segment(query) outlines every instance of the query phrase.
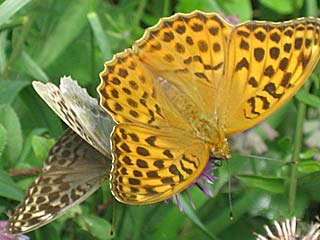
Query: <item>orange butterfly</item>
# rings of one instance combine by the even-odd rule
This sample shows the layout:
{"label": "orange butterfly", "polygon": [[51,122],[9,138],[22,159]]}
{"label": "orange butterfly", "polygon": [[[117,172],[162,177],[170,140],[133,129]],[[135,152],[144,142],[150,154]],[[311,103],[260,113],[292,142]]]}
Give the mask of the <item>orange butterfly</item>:
{"label": "orange butterfly", "polygon": [[116,199],[127,204],[146,204],[164,200],[180,192],[196,181],[207,166],[211,153],[217,158],[229,159],[231,155],[226,136],[245,130],[259,123],[279,108],[294,95],[311,73],[319,59],[319,19],[310,17],[279,23],[260,21],[251,21],[235,26],[229,24],[217,14],[195,11],[189,14],[176,14],[171,17],[161,19],[157,25],[147,30],[142,38],[135,43],[132,48],[115,55],[112,61],[106,63],[98,90],[102,107],[109,113],[117,124],[111,136],[111,144],[113,156],[113,164],[110,180],[111,189]]}

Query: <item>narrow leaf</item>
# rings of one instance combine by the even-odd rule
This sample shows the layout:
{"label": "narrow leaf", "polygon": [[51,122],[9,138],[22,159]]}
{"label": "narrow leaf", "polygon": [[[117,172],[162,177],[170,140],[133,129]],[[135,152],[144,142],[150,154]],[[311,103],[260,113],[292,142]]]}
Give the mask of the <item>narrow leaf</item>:
{"label": "narrow leaf", "polygon": [[14,80],[16,81],[6,80],[1,80],[0,83],[0,104],[11,104],[19,92],[26,86],[30,84],[30,83],[26,81],[22,81]]}
{"label": "narrow leaf", "polygon": [[38,80],[42,82],[49,82],[49,78],[44,71],[31,57],[27,52],[23,51],[21,55],[21,59],[22,65],[25,70],[28,74],[34,78],[34,80]]}
{"label": "narrow leaf", "polygon": [[311,94],[303,90],[300,90],[295,96],[298,100],[312,107],[319,108],[320,106],[320,98],[317,96]]}
{"label": "narrow leaf", "polygon": [[105,34],[100,20],[95,12],[92,12],[87,15],[91,27],[93,31],[95,37],[101,51],[103,55],[104,61],[109,60],[112,58],[112,54],[111,50],[109,46],[110,46],[109,42]]}
{"label": "narrow leaf", "polygon": [[281,14],[293,14],[296,9],[294,8],[298,8],[298,9],[302,7],[303,1],[301,0],[295,0],[295,4],[294,5],[292,0],[280,0],[282,1],[276,0],[261,0],[260,3],[265,6],[271,9],[276,12],[277,12]]}
{"label": "narrow leaf", "polygon": [[2,124],[0,124],[0,159],[1,161],[1,157],[5,147],[7,143],[7,132],[6,130]]}
{"label": "narrow leaf", "polygon": [[258,188],[269,191],[275,193],[279,193],[284,192],[285,188],[284,187],[284,179],[279,177],[267,176],[246,175],[239,175],[238,178],[250,187]]}
{"label": "narrow leaf", "polygon": [[32,0],[5,0],[0,6],[0,25],[2,24],[15,14],[18,11],[31,1]]}
{"label": "narrow leaf", "polygon": [[55,60],[63,51],[69,44],[71,44],[80,33],[85,25],[87,21],[86,17],[88,10],[88,5],[89,1],[85,0],[76,0],[68,2],[69,6],[68,6],[57,24],[55,28],[49,37],[37,61],[41,67],[45,68],[55,61]]}
{"label": "narrow leaf", "polygon": [[210,233],[210,232],[201,221],[196,214],[195,215],[194,209],[191,208],[190,204],[187,203],[184,198],[180,195],[178,195],[179,201],[184,211],[190,220],[198,227],[211,239],[215,239],[217,238]]}
{"label": "narrow leaf", "polygon": [[316,148],[312,148],[310,149],[309,149],[306,151],[302,153],[299,154],[301,155],[299,155],[301,159],[309,159],[313,158],[318,151],[318,149]]}
{"label": "narrow leaf", "polygon": [[320,162],[312,161],[302,161],[304,162],[299,162],[297,168],[298,166],[298,171],[305,173],[309,173],[316,172],[320,171]]}
{"label": "narrow leaf", "polygon": [[10,162],[16,161],[19,156],[21,152],[23,143],[23,139],[20,122],[18,117],[16,113],[13,108],[12,109],[9,105],[5,105],[0,108],[0,122],[4,127],[6,129],[8,136],[8,143],[6,149],[5,149],[3,157],[6,161],[2,161],[2,165],[4,162],[7,166]]}
{"label": "narrow leaf", "polygon": [[32,140],[35,135],[41,135],[47,132],[48,130],[44,128],[36,128],[32,130],[25,139],[23,146],[23,148],[21,154],[19,158],[19,163],[23,163],[27,162],[32,166],[40,165],[39,164],[39,162],[43,163],[43,159],[40,160],[36,158],[34,158],[34,162],[31,158],[30,160],[30,155],[32,151]]}
{"label": "narrow leaf", "polygon": [[44,137],[38,136],[33,136],[32,139],[32,147],[35,154],[38,159],[44,159],[47,157],[49,149],[54,145],[55,141],[53,138],[49,139]]}
{"label": "narrow leaf", "polygon": [[9,175],[4,171],[0,170],[0,196],[11,199],[19,201],[23,200],[22,199],[24,194],[22,190],[18,188]]}
{"label": "narrow leaf", "polygon": [[0,72],[2,73],[4,70],[7,64],[7,53],[6,49],[7,43],[7,36],[8,32],[7,31],[4,31],[0,32]]}
{"label": "narrow leaf", "polygon": [[110,233],[111,227],[110,223],[104,219],[96,216],[94,215],[89,215],[85,214],[81,217],[83,218],[79,221],[77,221],[80,226],[85,230],[89,232],[95,237],[98,239],[103,240],[105,240],[109,238],[107,237]]}

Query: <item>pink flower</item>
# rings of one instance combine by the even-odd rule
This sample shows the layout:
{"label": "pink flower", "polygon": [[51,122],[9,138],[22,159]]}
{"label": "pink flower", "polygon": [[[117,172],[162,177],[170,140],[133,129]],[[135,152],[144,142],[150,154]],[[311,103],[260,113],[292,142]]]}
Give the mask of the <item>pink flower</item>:
{"label": "pink flower", "polygon": [[275,240],[294,240],[298,239],[307,240],[314,240],[319,239],[320,235],[320,228],[319,219],[317,218],[318,222],[314,224],[311,225],[307,228],[301,224],[301,223],[297,225],[297,219],[298,218],[294,217],[291,219],[287,219],[284,221],[279,223],[278,221],[274,221],[274,225],[271,230],[268,226],[264,226],[267,235],[263,235],[255,233],[256,237],[257,240],[266,240],[270,239]]}
{"label": "pink flower", "polygon": [[238,16],[234,14],[234,15],[225,16],[227,15],[223,12],[221,12],[220,15],[230,24],[235,25],[239,24],[239,20]]}
{"label": "pink flower", "polygon": [[0,239],[3,240],[29,240],[30,238],[28,236],[24,235],[17,234],[19,235],[14,234],[10,234],[6,233],[6,227],[8,222],[6,221],[0,221]]}

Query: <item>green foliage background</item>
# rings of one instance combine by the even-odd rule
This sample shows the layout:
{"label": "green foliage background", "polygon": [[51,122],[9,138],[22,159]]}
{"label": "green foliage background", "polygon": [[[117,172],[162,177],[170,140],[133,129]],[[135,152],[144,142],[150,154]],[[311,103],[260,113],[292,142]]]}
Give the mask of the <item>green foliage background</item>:
{"label": "green foliage background", "polygon": [[[281,21],[303,16],[317,16],[319,1],[311,0],[171,0],[103,0],[75,0],[71,1],[57,0],[0,0],[0,213],[0,220],[6,220],[8,211],[13,209],[22,199],[26,188],[35,177],[31,175],[23,175],[13,176],[17,171],[41,167],[49,149],[63,132],[64,125],[36,94],[31,85],[32,80],[58,83],[61,76],[70,75],[90,91],[92,96],[97,96],[95,89],[99,82],[98,73],[102,71],[104,62],[111,59],[113,54],[131,46],[134,41],[141,37],[145,28],[154,25],[162,16],[169,16],[176,12],[188,12],[197,9],[209,12],[224,12],[226,16],[236,14],[241,21],[252,19]],[[316,160],[319,153],[320,131],[319,120],[320,108],[319,71],[315,71],[299,94],[268,120],[269,124],[279,132],[279,137],[271,141],[266,138],[262,130],[258,127],[254,130],[264,141],[268,148],[268,152],[259,155],[252,150],[252,154],[275,159],[280,161],[272,161],[240,156],[235,150],[229,165],[229,172],[225,164],[215,172],[220,177],[212,187],[214,198],[207,198],[198,189],[193,189],[192,196],[197,208],[193,210],[188,204],[185,213],[180,213],[177,207],[172,204],[159,203],[146,206],[127,206],[114,201],[107,183],[86,201],[55,221],[40,229],[28,234],[31,239],[118,239],[254,239],[252,232],[263,232],[262,226],[276,219],[280,220],[295,215],[306,221],[314,220],[320,209],[320,163]],[[234,220],[229,220],[228,181],[231,177],[231,190]],[[305,144],[306,139],[316,144]],[[299,164],[285,164],[291,161]],[[112,218],[115,224],[112,229]]]}

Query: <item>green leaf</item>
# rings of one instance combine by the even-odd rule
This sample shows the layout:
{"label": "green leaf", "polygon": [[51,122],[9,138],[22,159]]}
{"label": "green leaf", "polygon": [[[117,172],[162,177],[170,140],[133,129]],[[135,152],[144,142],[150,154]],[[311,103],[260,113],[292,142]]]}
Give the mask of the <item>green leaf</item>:
{"label": "green leaf", "polygon": [[293,14],[296,10],[301,8],[303,4],[303,0],[280,0],[282,1],[276,0],[261,0],[260,3],[265,6],[271,9],[276,12],[277,12],[281,14]]}
{"label": "green leaf", "polygon": [[207,12],[214,12],[221,13],[222,9],[220,7],[215,1],[209,0],[196,0],[192,1],[188,0],[179,0],[176,7],[176,12],[188,13],[195,10],[196,9]]}
{"label": "green leaf", "polygon": [[182,0],[178,2],[176,9],[177,12],[181,12],[186,13],[190,12],[196,9],[206,12],[215,12],[219,14],[225,13],[226,17],[231,16],[229,15],[234,15],[238,16],[240,21],[243,21],[248,20],[252,18],[252,11],[251,2],[248,0],[220,0],[216,1],[208,0],[198,0],[192,1],[186,0]]}
{"label": "green leaf", "polygon": [[227,203],[222,207],[218,206],[217,213],[210,219],[206,223],[206,227],[212,232],[218,235],[222,230],[229,229],[230,225],[233,225],[236,221],[241,219],[241,216],[245,215],[251,210],[254,205],[255,207],[257,203],[265,193],[261,190],[257,189],[246,189],[246,191],[240,195],[240,197],[233,201],[233,215],[234,221],[230,221],[230,207]]}
{"label": "green leaf", "polygon": [[5,0],[0,6],[0,25],[4,23],[5,22],[28,3],[32,0]]}
{"label": "green leaf", "polygon": [[4,152],[3,159],[6,160],[1,162],[7,164],[8,166],[11,161],[11,163],[15,161],[19,156],[21,152],[23,144],[23,138],[21,128],[20,121],[14,109],[12,108],[8,105],[2,105],[0,108],[0,123],[3,125],[7,132],[8,139],[8,143],[6,148]]}
{"label": "green leaf", "polygon": [[44,137],[38,136],[37,137],[36,135],[32,137],[32,147],[35,154],[38,159],[44,159],[48,156],[48,152],[50,148],[54,145],[55,141],[53,138],[49,139]]}
{"label": "green leaf", "polygon": [[320,97],[314,95],[309,93],[306,91],[302,89],[294,96],[298,99],[298,100],[312,107],[319,108],[320,106]]}
{"label": "green leaf", "polygon": [[1,80],[0,83],[0,105],[3,104],[11,104],[19,92],[26,86],[30,84],[30,83],[26,81],[22,81],[14,80],[16,81],[10,80]]}
{"label": "green leaf", "polygon": [[303,185],[314,184],[316,182],[320,182],[320,176],[319,172],[312,172],[308,174],[303,176],[298,179],[298,183],[299,185]]}
{"label": "green leaf", "polygon": [[48,224],[36,231],[35,234],[38,237],[34,239],[41,240],[43,239],[48,240],[53,240],[62,239],[59,232],[57,230],[54,226],[54,224]]}
{"label": "green leaf", "polygon": [[198,227],[211,239],[215,239],[217,238],[210,233],[210,232],[201,221],[196,214],[194,210],[194,209],[191,208],[190,204],[186,202],[184,198],[179,194],[177,196],[182,207],[185,213],[194,224]]}
{"label": "green leaf", "polygon": [[45,68],[52,64],[55,60],[63,51],[69,44],[71,44],[80,33],[87,22],[87,17],[88,7],[89,1],[85,0],[76,0],[68,2],[68,7],[63,9],[66,9],[53,31],[46,42],[42,51],[37,61],[41,67]]}
{"label": "green leaf", "polygon": [[85,230],[89,232],[95,237],[98,239],[105,240],[111,238],[109,237],[111,230],[111,226],[109,222],[102,218],[98,217],[94,215],[84,214],[81,219],[77,219],[77,223]]}
{"label": "green leaf", "polygon": [[29,167],[34,166],[38,166],[43,163],[43,158],[39,159],[34,157],[33,158],[29,157],[32,156],[32,140],[35,135],[40,135],[45,134],[48,130],[44,128],[36,128],[32,130],[25,139],[24,142],[23,148],[21,154],[19,158],[19,163],[24,164],[26,163],[29,164]]}
{"label": "green leaf", "polygon": [[[183,225],[186,217],[181,214],[176,206],[170,206],[170,210],[171,211],[164,211],[166,210],[156,212],[158,215],[158,220],[157,222],[161,221],[161,225],[160,223],[155,230],[150,237],[150,239],[154,239],[159,240],[164,239],[164,235],[166,240],[167,239],[175,239],[177,231],[179,231]],[[143,227],[143,223],[142,226],[140,229]],[[169,206],[165,206],[165,207],[169,207]]]}
{"label": "green leaf", "polygon": [[258,188],[269,191],[275,193],[281,193],[285,191],[284,182],[284,178],[270,176],[266,176],[246,175],[238,175],[238,178],[241,180],[250,187]]}
{"label": "green leaf", "polygon": [[7,45],[7,37],[8,33],[7,31],[4,31],[0,32],[0,72],[1,74],[4,70],[7,64],[7,53],[6,49]]}
{"label": "green leaf", "polygon": [[8,209],[6,207],[2,206],[0,206],[0,214],[5,213],[5,211]]}
{"label": "green leaf", "polygon": [[34,78],[34,80],[38,80],[42,82],[49,82],[49,78],[42,68],[35,62],[27,52],[23,51],[21,55],[21,60],[22,66],[28,74]]}
{"label": "green leaf", "polygon": [[320,171],[320,162],[309,160],[311,161],[307,161],[299,162],[297,166],[298,167],[298,171],[305,173],[309,173],[316,172]]}
{"label": "green leaf", "polygon": [[109,46],[110,46],[109,42],[105,34],[100,20],[95,12],[90,12],[87,16],[91,27],[93,31],[95,37],[97,41],[99,47],[103,55],[105,61],[109,60],[112,58],[112,54],[111,50]]}
{"label": "green leaf", "polygon": [[1,157],[5,147],[7,144],[7,132],[3,125],[1,123],[0,126],[0,160],[1,162]]}
{"label": "green leaf", "polygon": [[233,15],[236,15],[239,19],[240,23],[241,22],[252,19],[252,14],[253,16],[251,2],[250,0],[219,0],[217,1],[222,8],[224,13],[225,13],[226,17]]}
{"label": "green leaf", "polygon": [[316,148],[312,148],[310,149],[309,149],[306,151],[302,153],[299,154],[301,155],[299,155],[301,159],[309,159],[313,158],[318,151],[318,149]]}
{"label": "green leaf", "polygon": [[25,109],[28,109],[26,113],[24,113],[24,117],[28,119],[28,127],[36,127],[41,126],[45,127],[49,129],[51,135],[55,138],[60,137],[63,132],[62,124],[59,118],[49,107],[36,93],[32,88],[27,88],[18,95],[23,102],[24,106],[21,106]]}
{"label": "green leaf", "polygon": [[21,189],[17,188],[16,184],[13,181],[9,175],[4,171],[0,170],[0,196],[3,197],[19,201],[21,201],[24,195],[24,193]]}

